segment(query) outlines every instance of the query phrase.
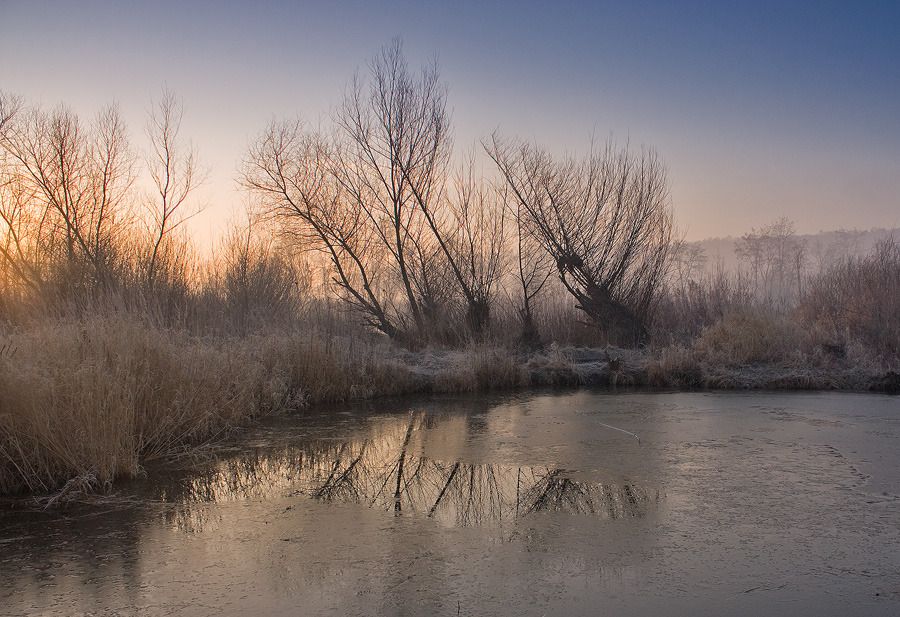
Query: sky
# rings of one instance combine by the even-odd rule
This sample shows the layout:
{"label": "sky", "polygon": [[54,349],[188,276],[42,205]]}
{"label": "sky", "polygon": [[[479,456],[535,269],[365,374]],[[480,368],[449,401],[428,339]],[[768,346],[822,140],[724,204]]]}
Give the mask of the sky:
{"label": "sky", "polygon": [[325,125],[350,80],[383,45],[400,36],[412,68],[436,57],[448,87],[457,148],[460,153],[494,131],[535,141],[559,153],[584,154],[593,138],[653,147],[667,163],[677,224],[689,240],[743,233],[787,215],[803,234],[827,229],[900,227],[900,2],[536,2],[140,2],[0,0],[0,89],[49,108],[63,102],[87,120],[111,101],[119,104],[137,149],[146,147],[143,129],[151,103],[166,86],[182,98],[185,110],[182,134],[193,142],[209,175],[196,197],[206,209],[189,224],[200,240],[211,244],[248,203],[237,184],[237,169],[250,141],[273,119],[299,116],[312,126]]}

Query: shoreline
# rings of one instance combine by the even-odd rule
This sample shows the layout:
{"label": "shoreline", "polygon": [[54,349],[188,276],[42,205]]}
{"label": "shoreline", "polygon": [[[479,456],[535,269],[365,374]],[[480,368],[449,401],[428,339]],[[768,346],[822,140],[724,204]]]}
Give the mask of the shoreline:
{"label": "shoreline", "polygon": [[380,341],[284,333],[229,339],[208,339],[153,328],[139,322],[113,319],[55,325],[9,335],[13,351],[0,356],[0,495],[51,495],[50,503],[60,502],[65,495],[110,491],[117,480],[142,476],[145,463],[187,453],[228,436],[264,416],[375,399],[416,395],[516,391],[545,388],[643,388],[671,391],[738,390],[900,392],[900,373],[873,362],[861,367],[837,360],[821,366],[773,363],[738,366],[714,361],[688,349],[673,347],[643,350],[614,348],[549,346],[532,352],[483,343],[460,349],[403,350]]}
{"label": "shoreline", "polygon": [[[891,394],[900,393],[900,373],[889,369],[875,370],[842,366],[824,367],[808,367],[762,363],[728,366],[715,366],[692,357],[681,356],[673,361],[668,355],[675,347],[645,351],[606,347],[571,347],[559,348],[551,347],[526,353],[506,350],[517,359],[516,367],[521,373],[522,384],[505,385],[513,389],[524,389],[559,386],[582,387],[631,387],[680,391],[732,391],[737,390],[881,392]],[[422,380],[422,386],[414,391],[430,393],[487,391],[505,389],[503,385],[478,389],[446,389],[448,376],[464,373],[467,360],[471,362],[473,371],[488,370],[492,355],[497,360],[496,352],[504,348],[488,348],[480,352],[488,357],[478,358],[479,350],[428,350],[420,352],[401,352],[399,364],[416,379]]]}

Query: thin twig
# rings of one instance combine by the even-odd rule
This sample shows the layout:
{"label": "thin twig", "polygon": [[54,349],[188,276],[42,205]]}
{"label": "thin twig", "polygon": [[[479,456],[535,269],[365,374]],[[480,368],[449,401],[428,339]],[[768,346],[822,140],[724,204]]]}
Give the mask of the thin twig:
{"label": "thin twig", "polygon": [[637,440],[640,445],[641,441],[639,436],[631,432],[605,423],[599,422],[600,425],[610,429],[618,431],[624,433],[633,437]]}

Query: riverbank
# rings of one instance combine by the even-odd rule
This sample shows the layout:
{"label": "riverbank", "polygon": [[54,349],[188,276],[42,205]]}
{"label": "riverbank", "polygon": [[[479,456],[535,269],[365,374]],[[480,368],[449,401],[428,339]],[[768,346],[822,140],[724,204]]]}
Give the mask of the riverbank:
{"label": "riverbank", "polygon": [[898,392],[900,377],[893,366],[848,357],[798,355],[775,362],[744,363],[704,347],[633,350],[549,346],[531,352],[483,343],[460,349],[401,350],[381,340],[293,332],[233,338],[203,338],[155,328],[132,319],[97,319],[49,324],[7,334],[0,349],[0,494],[106,491],[116,479],[141,476],[144,462],[188,452],[264,415],[306,408],[317,404],[421,393],[451,393],[521,389],[544,386],[651,387],[682,389],[806,389]]}

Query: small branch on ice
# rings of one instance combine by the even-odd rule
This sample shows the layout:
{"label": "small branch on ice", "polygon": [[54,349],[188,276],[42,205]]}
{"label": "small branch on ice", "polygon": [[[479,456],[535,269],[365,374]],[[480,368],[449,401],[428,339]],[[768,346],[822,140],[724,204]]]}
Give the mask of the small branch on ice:
{"label": "small branch on ice", "polygon": [[613,426],[600,422],[599,423],[600,425],[610,429],[618,431],[624,433],[633,437],[637,440],[640,445],[641,441],[639,436],[629,431]]}

